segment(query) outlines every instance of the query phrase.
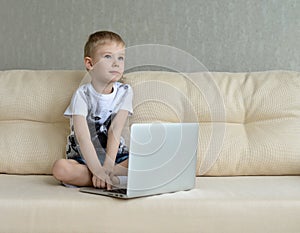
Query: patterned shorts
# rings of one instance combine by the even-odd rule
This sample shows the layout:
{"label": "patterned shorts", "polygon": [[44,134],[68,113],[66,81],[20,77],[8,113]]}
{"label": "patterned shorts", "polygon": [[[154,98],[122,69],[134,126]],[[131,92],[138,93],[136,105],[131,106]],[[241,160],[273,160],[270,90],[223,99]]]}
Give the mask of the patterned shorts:
{"label": "patterned shorts", "polygon": [[[86,162],[82,156],[78,154],[73,154],[72,156],[68,155],[67,154],[67,159],[72,159],[78,162],[78,163],[86,165]],[[117,154],[115,162],[115,164],[118,164],[128,159],[129,155],[130,154]],[[104,164],[105,156],[105,155],[101,156],[98,156],[98,158],[102,165]]]}

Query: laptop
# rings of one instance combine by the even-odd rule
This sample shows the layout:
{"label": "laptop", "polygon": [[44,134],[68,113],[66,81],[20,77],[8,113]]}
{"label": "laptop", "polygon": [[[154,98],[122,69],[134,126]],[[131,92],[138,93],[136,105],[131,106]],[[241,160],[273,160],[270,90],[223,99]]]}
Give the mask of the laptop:
{"label": "laptop", "polygon": [[103,195],[126,199],[146,196],[167,193],[192,189],[195,184],[199,123],[144,123],[142,124],[132,124],[130,131],[130,143],[127,179],[126,184],[122,187],[115,187],[111,190],[101,189],[90,187],[84,187],[79,190],[82,192]]}

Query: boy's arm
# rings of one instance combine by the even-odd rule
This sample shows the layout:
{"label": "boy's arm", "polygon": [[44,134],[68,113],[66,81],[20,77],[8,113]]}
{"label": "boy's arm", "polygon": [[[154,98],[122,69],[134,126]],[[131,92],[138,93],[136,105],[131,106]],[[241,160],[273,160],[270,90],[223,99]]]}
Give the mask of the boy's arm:
{"label": "boy's arm", "polygon": [[[106,178],[108,177],[105,172],[99,160],[92,142],[91,139],[89,130],[85,117],[80,115],[73,115],[73,121],[74,129],[80,148],[81,151],[89,169],[92,173],[94,175],[98,178],[104,182],[100,181],[100,185],[101,187],[105,186]],[[93,179],[94,187],[95,185],[94,181]]]}
{"label": "boy's arm", "polygon": [[104,164],[105,170],[112,172],[115,164],[116,155],[117,155],[119,147],[121,135],[124,127],[126,123],[128,115],[128,110],[124,110],[120,109],[112,121],[111,125],[108,131],[107,147],[106,154],[106,158]]}

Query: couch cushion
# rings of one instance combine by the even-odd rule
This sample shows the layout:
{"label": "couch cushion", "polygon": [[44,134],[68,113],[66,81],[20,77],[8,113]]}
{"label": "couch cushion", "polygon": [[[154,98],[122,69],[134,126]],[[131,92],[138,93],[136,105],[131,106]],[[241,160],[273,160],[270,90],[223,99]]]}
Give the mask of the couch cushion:
{"label": "couch cushion", "polygon": [[178,74],[163,72],[139,72],[127,74],[124,80],[133,86],[134,92],[134,113],[130,123],[159,121],[166,122],[200,122],[197,174],[202,175],[220,176],[227,175],[277,175],[300,174],[300,73],[285,71],[269,71],[267,72],[239,73],[220,73],[216,72],[208,73]]}
{"label": "couch cushion", "polygon": [[227,233],[255,233],[266,232],[279,233],[286,232],[300,232],[299,220],[300,212],[300,177],[279,176],[267,177],[198,177],[196,181],[196,188],[192,190],[127,200],[121,200],[108,197],[82,193],[75,189],[66,188],[62,186],[50,176],[26,176],[0,175],[0,218],[2,222],[0,226],[0,232],[29,232],[33,233],[48,232],[70,232],[74,233],[79,232],[118,232],[144,233],[169,232],[180,233],[184,232],[197,233],[201,232],[212,233],[218,232]]}
{"label": "couch cushion", "polygon": [[85,72],[79,71],[31,71],[15,70],[13,71],[4,71],[0,72],[0,159],[0,173],[35,174],[50,174],[52,165],[56,159],[64,157],[65,152],[66,138],[69,131],[69,121],[63,117],[63,113],[67,106],[75,89],[77,88]]}

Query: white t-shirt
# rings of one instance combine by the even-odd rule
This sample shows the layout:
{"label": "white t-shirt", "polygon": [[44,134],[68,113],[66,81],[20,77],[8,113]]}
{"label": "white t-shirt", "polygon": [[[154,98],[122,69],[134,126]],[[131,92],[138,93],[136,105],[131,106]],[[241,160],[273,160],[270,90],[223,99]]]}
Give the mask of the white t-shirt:
{"label": "white t-shirt", "polygon": [[[113,91],[109,94],[99,94],[94,88],[91,83],[88,83],[79,87],[74,94],[70,104],[63,115],[70,118],[70,123],[71,133],[68,137],[67,151],[67,157],[70,158],[81,156],[83,159],[74,131],[72,116],[75,115],[80,115],[86,118],[90,133],[92,142],[95,148],[100,161],[103,162],[105,157],[105,152],[107,140],[107,133],[112,120],[120,109],[127,110],[131,115],[133,111],[132,106],[133,91],[131,87],[127,84],[123,84],[117,81],[113,86]],[[121,139],[118,154],[128,154],[128,150],[124,143],[123,137]]]}

